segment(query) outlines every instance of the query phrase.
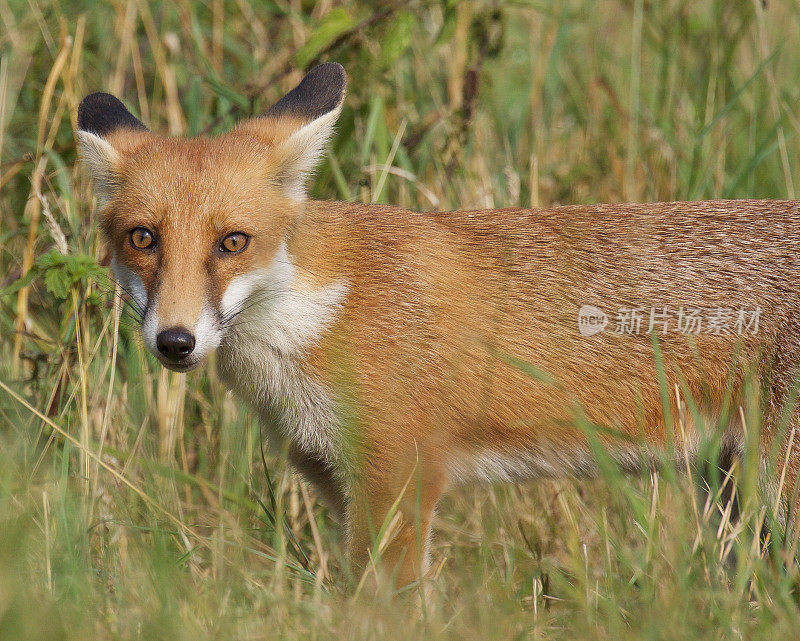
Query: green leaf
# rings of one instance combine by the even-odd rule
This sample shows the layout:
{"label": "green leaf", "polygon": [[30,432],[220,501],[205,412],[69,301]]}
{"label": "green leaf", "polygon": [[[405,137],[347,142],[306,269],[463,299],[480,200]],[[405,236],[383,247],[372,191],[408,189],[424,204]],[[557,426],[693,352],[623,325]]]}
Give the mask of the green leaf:
{"label": "green leaf", "polygon": [[311,62],[329,45],[354,26],[355,21],[344,8],[336,8],[327,13],[311,34],[306,42],[294,55],[294,61],[296,66],[303,69]]}
{"label": "green leaf", "polygon": [[381,65],[385,68],[390,67],[405,51],[409,46],[411,42],[412,32],[415,22],[415,16],[406,10],[398,13],[394,20],[386,32],[380,55],[380,59]]}
{"label": "green leaf", "polygon": [[79,254],[63,255],[54,249],[38,258],[32,268],[25,277],[20,279],[1,293],[5,295],[16,291],[29,283],[38,276],[42,275],[46,289],[55,297],[61,299],[66,299],[71,289],[76,286],[85,287],[87,280],[103,275],[103,270],[97,263],[93,257],[85,254]]}
{"label": "green leaf", "polygon": [[36,261],[37,268],[41,271],[61,267],[66,264],[67,258],[55,249],[54,249],[49,252],[40,256]]}
{"label": "green leaf", "polygon": [[44,280],[47,291],[57,298],[64,299],[68,297],[72,280],[69,273],[65,271],[56,269],[50,269],[45,272],[44,276]]}

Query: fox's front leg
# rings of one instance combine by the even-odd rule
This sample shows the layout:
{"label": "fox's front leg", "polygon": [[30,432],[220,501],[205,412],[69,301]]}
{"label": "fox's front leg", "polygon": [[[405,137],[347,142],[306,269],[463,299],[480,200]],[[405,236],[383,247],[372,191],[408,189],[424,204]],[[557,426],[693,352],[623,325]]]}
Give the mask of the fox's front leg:
{"label": "fox's front leg", "polygon": [[445,475],[442,466],[421,462],[417,457],[383,455],[371,463],[353,487],[346,520],[348,554],[354,575],[358,578],[365,572],[373,571],[393,581],[395,586],[401,587],[423,578],[428,568],[430,549],[431,523],[436,504],[444,489]]}

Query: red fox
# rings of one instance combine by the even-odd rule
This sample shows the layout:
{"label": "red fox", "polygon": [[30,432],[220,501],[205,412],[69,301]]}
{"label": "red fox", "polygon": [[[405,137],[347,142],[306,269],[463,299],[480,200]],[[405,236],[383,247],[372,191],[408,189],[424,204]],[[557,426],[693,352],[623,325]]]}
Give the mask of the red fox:
{"label": "red fox", "polygon": [[800,410],[789,413],[789,430],[779,430],[781,411],[796,397],[800,342],[800,203],[787,201],[713,201],[419,213],[388,206],[305,200],[305,182],[324,150],[342,108],[347,77],[339,64],[318,65],[261,117],[249,119],[222,136],[181,139],[154,135],[113,96],[97,92],[79,104],[77,140],[102,202],[100,221],[112,254],[112,269],[141,315],[144,344],[163,365],[180,373],[194,369],[215,349],[220,378],[255,411],[273,441],[285,444],[291,461],[343,521],[350,561],[357,570],[368,566],[376,534],[392,515],[394,534],[380,557],[400,585],[425,576],[432,515],[445,488],[465,481],[590,475],[598,469],[585,425],[598,426],[597,438],[624,470],[651,463],[659,451],[690,458],[697,453],[703,423],[719,424],[722,447],[735,456],[744,445],[743,404],[748,370],[757,374],[763,396],[763,451],[775,445],[788,473],[771,476],[764,467],[763,489],[770,497],[791,496],[800,462],[794,443]]}

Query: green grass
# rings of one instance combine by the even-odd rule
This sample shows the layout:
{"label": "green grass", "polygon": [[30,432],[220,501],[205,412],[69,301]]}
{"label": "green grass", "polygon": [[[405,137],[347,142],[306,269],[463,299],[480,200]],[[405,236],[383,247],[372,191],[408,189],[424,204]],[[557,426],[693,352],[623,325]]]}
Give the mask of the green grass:
{"label": "green grass", "polygon": [[456,490],[440,506],[433,549],[438,572],[425,605],[358,592],[344,572],[339,533],[323,506],[277,455],[267,453],[265,474],[257,424],[220,385],[211,366],[185,377],[166,372],[142,351],[132,321],[113,312],[88,182],[75,160],[73,128],[78,100],[92,90],[113,91],[154,130],[179,134],[214,133],[265,107],[302,76],[300,66],[331,59],[343,63],[351,76],[348,97],[329,160],[321,166],[311,191],[315,197],[384,202],[424,209],[727,197],[795,197],[800,184],[800,83],[800,5],[788,2],[642,2],[400,2],[388,5],[214,0],[168,4],[123,0],[103,5],[75,0],[0,0],[0,604],[0,639],[104,639],[417,638],[493,639],[796,638],[799,574],[791,544],[774,544],[762,555],[756,527],[765,512],[744,483],[744,519],[734,524],[697,494],[691,477],[667,466],[662,473],[624,478],[609,465],[600,481],[561,481]]}

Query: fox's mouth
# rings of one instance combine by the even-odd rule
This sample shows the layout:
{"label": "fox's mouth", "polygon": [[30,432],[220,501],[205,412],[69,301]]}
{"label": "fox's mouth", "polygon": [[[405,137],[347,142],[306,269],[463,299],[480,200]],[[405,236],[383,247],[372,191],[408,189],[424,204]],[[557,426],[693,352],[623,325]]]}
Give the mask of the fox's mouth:
{"label": "fox's mouth", "polygon": [[191,358],[183,360],[171,360],[166,358],[159,354],[155,356],[159,362],[166,368],[175,372],[184,373],[192,370],[199,366],[203,362],[204,358]]}

